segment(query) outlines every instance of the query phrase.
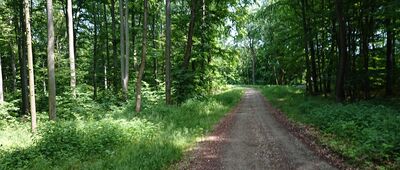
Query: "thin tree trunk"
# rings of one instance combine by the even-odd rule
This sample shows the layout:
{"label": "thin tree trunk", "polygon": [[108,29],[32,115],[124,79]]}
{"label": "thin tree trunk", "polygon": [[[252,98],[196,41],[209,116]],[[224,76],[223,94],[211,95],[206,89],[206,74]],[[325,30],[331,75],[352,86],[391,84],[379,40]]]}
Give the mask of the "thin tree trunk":
{"label": "thin tree trunk", "polygon": [[128,90],[127,92],[127,86],[125,86],[125,82],[128,82],[124,79],[126,79],[125,70],[126,69],[125,66],[125,41],[124,37],[125,33],[125,22],[123,6],[124,4],[124,0],[120,0],[119,3],[120,22],[120,51],[121,59],[120,57],[121,67],[121,79],[122,87],[123,99],[126,100],[127,100],[128,95],[127,97]]}
{"label": "thin tree trunk", "polygon": [[26,58],[26,38],[25,33],[26,27],[25,29],[24,14],[24,5],[22,1],[20,1],[16,4],[18,4],[19,21],[19,25],[18,26],[17,21],[15,25],[17,33],[18,49],[19,57],[20,71],[20,75],[21,81],[20,79],[21,87],[21,96],[22,100],[21,107],[20,112],[21,110],[21,116],[23,115],[27,115],[29,111],[27,110],[29,109],[28,92],[27,70]]}
{"label": "thin tree trunk", "polygon": [[126,98],[128,98],[128,91],[129,73],[129,62],[130,50],[129,33],[129,23],[128,25],[129,14],[128,10],[129,8],[128,4],[128,0],[125,0],[125,16],[124,20],[125,24],[124,23],[125,29],[125,60],[124,65],[125,63],[124,70],[125,70],[124,77],[125,75],[124,82],[124,86],[126,89]]}
{"label": "thin tree trunk", "polygon": [[4,103],[4,97],[3,82],[2,69],[1,56],[0,57],[0,104]]}
{"label": "thin tree trunk", "polygon": [[72,12],[72,0],[67,0],[67,4],[68,22],[68,35],[69,49],[69,53],[70,71],[70,75],[71,79],[70,80],[70,84],[72,92],[72,96],[75,97],[76,97],[76,79],[75,60],[74,39],[73,23]]}
{"label": "thin tree trunk", "polygon": [[139,72],[137,77],[136,88],[136,112],[140,112],[141,110],[141,91],[142,79],[145,67],[146,58],[147,46],[147,25],[148,1],[146,0],[144,0],[144,7],[143,26],[143,30],[142,51],[142,55],[140,67]]}
{"label": "thin tree trunk", "polygon": [[106,3],[103,4],[104,16],[104,20],[106,41],[105,43],[106,47],[106,58],[104,66],[104,85],[106,90],[107,90],[109,85],[108,70],[110,68],[110,64],[109,58],[110,54],[109,49],[109,40],[108,27],[107,16],[107,12]]}
{"label": "thin tree trunk", "polygon": [[313,88],[313,92],[317,94],[319,93],[318,82],[317,69],[315,49],[313,40],[312,37],[309,41],[310,45],[311,59],[311,71],[312,69],[311,73]]}
{"label": "thin tree trunk", "polygon": [[250,51],[252,58],[252,84],[255,85],[256,81],[255,83],[256,79],[255,81],[256,67],[256,56],[254,46],[254,41],[251,37],[250,39]]}
{"label": "thin tree trunk", "polygon": [[[97,46],[98,32],[98,28],[97,21],[98,23],[97,15],[99,15],[95,12],[93,16],[94,28],[94,34],[93,51],[93,71],[92,75],[93,87],[93,99],[95,100],[97,97]],[[95,3],[94,6],[95,6],[94,8],[95,10],[93,11],[97,11],[96,5],[97,7],[97,3]]]}
{"label": "thin tree trunk", "polygon": [[26,37],[27,50],[28,58],[29,78],[29,84],[30,102],[31,122],[31,126],[32,132],[36,132],[36,112],[35,95],[34,76],[33,63],[32,44],[31,32],[30,19],[29,4],[28,0],[24,0],[24,11],[25,17]]}
{"label": "thin tree trunk", "polygon": [[191,0],[191,4],[190,8],[191,12],[191,16],[190,20],[188,33],[187,37],[187,41],[184,56],[183,69],[186,70],[188,69],[190,60],[192,54],[193,38],[195,23],[195,14],[196,4],[196,0]]}
{"label": "thin tree trunk", "polygon": [[309,50],[308,46],[307,39],[309,35],[308,34],[308,28],[306,12],[306,1],[304,0],[301,1],[302,7],[302,14],[303,28],[304,38],[303,43],[305,52],[306,76],[306,90],[311,93],[312,93],[312,84],[310,70],[311,70],[309,62]]}
{"label": "thin tree trunk", "polygon": [[[56,120],[56,90],[55,75],[54,46],[55,42],[54,38],[54,34],[53,13],[53,4],[52,0],[47,0],[47,8],[48,28],[48,43],[47,50],[48,56],[47,60],[48,66],[48,80],[49,100],[49,119],[52,120]],[[71,0],[68,0],[68,6],[70,7],[71,4],[69,4]]]}
{"label": "thin tree trunk", "polygon": [[394,43],[393,45],[394,39],[394,35],[392,29],[389,27],[393,26],[390,24],[392,23],[390,19],[386,19],[386,29],[387,33],[386,52],[386,92],[386,96],[392,96],[393,94],[393,88],[394,80],[393,76],[394,64],[394,57],[393,53],[394,49]]}
{"label": "thin tree trunk", "polygon": [[134,72],[136,71],[137,67],[137,61],[136,54],[137,56],[137,51],[135,47],[137,31],[135,28],[136,28],[135,21],[136,23],[135,17],[136,19],[135,12],[136,11],[132,10],[132,16],[131,20],[132,20],[131,24],[133,25],[131,25],[132,31],[132,42],[133,58],[133,62],[132,64]]}
{"label": "thin tree trunk", "polygon": [[[152,40],[153,38],[152,43],[153,49],[155,52],[156,48],[156,28],[155,30],[156,24],[156,14],[152,16]],[[153,70],[154,80],[154,84],[157,88],[158,83],[157,85],[157,76],[158,72],[157,67],[158,62],[157,60],[157,56],[155,56],[157,55],[153,56]]]}
{"label": "thin tree trunk", "polygon": [[111,0],[111,8],[112,26],[112,37],[113,59],[113,81],[114,91],[117,92],[118,90],[118,68],[117,63],[118,59],[117,52],[117,46],[116,31],[116,27],[115,10],[115,0]]}
{"label": "thin tree trunk", "polygon": [[16,71],[15,56],[16,55],[13,50],[12,47],[12,42],[11,40],[9,44],[11,59],[11,64],[12,76],[11,78],[12,92],[15,92],[16,90],[16,73],[17,75]]}
{"label": "thin tree trunk", "polygon": [[339,67],[337,72],[336,87],[336,101],[341,102],[345,99],[344,87],[346,71],[347,59],[347,52],[346,37],[346,33],[345,22],[343,12],[343,1],[341,0],[335,0],[336,12],[336,16],[338,20],[339,26],[339,59]]}
{"label": "thin tree trunk", "polygon": [[166,84],[165,86],[166,90],[166,104],[171,104],[171,54],[170,56],[171,48],[171,5],[170,7],[171,3],[170,0],[166,0],[166,25],[165,30],[166,38],[165,57],[165,66],[166,74],[165,72]]}

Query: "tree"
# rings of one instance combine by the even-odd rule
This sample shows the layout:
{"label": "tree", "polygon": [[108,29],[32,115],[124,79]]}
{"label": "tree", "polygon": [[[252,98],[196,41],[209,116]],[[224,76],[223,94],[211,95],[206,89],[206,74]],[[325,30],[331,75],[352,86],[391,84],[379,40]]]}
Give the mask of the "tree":
{"label": "tree", "polygon": [[144,6],[143,23],[143,27],[142,52],[141,62],[139,70],[137,77],[136,88],[136,112],[140,112],[141,111],[142,97],[141,90],[143,74],[145,69],[146,56],[147,50],[147,27],[148,7],[148,1],[146,0],[144,0]]}
{"label": "tree", "polygon": [[394,42],[395,40],[393,31],[391,27],[392,22],[391,19],[386,19],[385,23],[386,27],[386,32],[387,36],[386,41],[386,96],[391,96],[393,95],[394,75],[393,77],[394,63]]}
{"label": "tree", "polygon": [[[48,38],[47,55],[48,55],[47,59],[48,67],[48,81],[49,101],[49,119],[52,120],[56,120],[56,92],[55,71],[54,50],[54,34],[53,13],[53,4],[52,0],[47,0],[47,16],[48,22],[47,20],[48,32]],[[72,0],[68,0],[69,3]],[[70,44],[69,46],[74,46]]]}
{"label": "tree", "polygon": [[94,5],[93,10],[94,8],[93,17],[93,22],[94,26],[92,27],[94,28],[93,35],[94,39],[93,44],[93,70],[92,74],[93,90],[93,99],[95,100],[97,97],[97,60],[98,60],[97,56],[98,52],[97,50],[98,34],[98,18],[97,14],[98,8],[95,6],[99,5],[95,2],[94,1]]}
{"label": "tree", "polygon": [[115,0],[111,0],[111,9],[112,27],[112,38],[113,60],[113,77],[114,77],[113,81],[114,91],[116,92],[118,89],[118,69],[117,62],[118,58],[117,53],[117,45],[116,30],[116,26],[115,9]]}
{"label": "tree", "polygon": [[[27,72],[27,66],[26,62],[27,57],[26,34],[26,23],[24,20],[25,15],[24,11],[25,9],[24,2],[20,1],[18,1],[19,24],[15,23],[16,31],[17,29],[16,37],[17,35],[19,57],[20,71],[20,75],[21,81],[20,79],[21,87],[21,95],[22,100],[21,107],[20,111],[21,115],[27,115],[29,111],[28,87]],[[18,15],[16,12],[15,15]],[[16,10],[17,12],[17,7]]]}
{"label": "tree", "polygon": [[196,7],[196,0],[191,0],[191,4],[190,8],[191,14],[188,33],[187,34],[187,40],[184,55],[183,67],[182,68],[186,71],[188,68],[190,60],[192,54],[193,38],[195,23],[196,15],[195,11]]}
{"label": "tree", "polygon": [[1,105],[4,101],[4,97],[3,82],[2,70],[1,55],[0,57],[0,103]]}
{"label": "tree", "polygon": [[25,35],[26,35],[27,54],[28,58],[29,78],[29,89],[30,103],[31,121],[31,126],[32,132],[36,132],[36,113],[35,94],[34,76],[33,63],[32,43],[32,41],[31,34],[29,4],[29,0],[25,0],[23,1],[24,5],[25,27],[26,31]]}
{"label": "tree", "polygon": [[342,0],[335,0],[336,11],[336,15],[339,25],[339,43],[338,41],[339,47],[339,59],[340,57],[339,63],[339,67],[337,72],[336,89],[336,99],[339,103],[345,99],[344,87],[346,71],[347,59],[346,33],[344,16],[343,13],[343,4]]}
{"label": "tree", "polygon": [[171,12],[171,4],[170,0],[166,0],[166,4],[165,8],[166,14],[166,21],[165,34],[166,38],[165,55],[165,89],[166,93],[165,97],[166,101],[166,104],[171,104],[171,53]]}
{"label": "tree", "polygon": [[[128,63],[125,63],[129,60],[125,57],[130,54],[126,51],[128,50],[129,52],[129,47],[126,47],[129,42],[127,38],[128,37],[127,33],[128,33],[126,29],[128,28],[127,23],[127,16],[124,16],[128,13],[124,8],[125,1],[124,0],[120,0],[119,3],[120,23],[120,51],[121,59],[120,57],[121,65],[121,73],[122,91],[124,100],[127,100],[128,96],[128,81],[129,77],[128,72]],[[127,5],[126,8],[128,8]]]}
{"label": "tree", "polygon": [[76,97],[76,77],[75,62],[75,58],[74,39],[73,23],[72,8],[72,0],[67,0],[67,7],[68,25],[68,31],[69,53],[70,71],[71,80],[70,81],[70,87],[71,85],[72,93],[73,97]]}

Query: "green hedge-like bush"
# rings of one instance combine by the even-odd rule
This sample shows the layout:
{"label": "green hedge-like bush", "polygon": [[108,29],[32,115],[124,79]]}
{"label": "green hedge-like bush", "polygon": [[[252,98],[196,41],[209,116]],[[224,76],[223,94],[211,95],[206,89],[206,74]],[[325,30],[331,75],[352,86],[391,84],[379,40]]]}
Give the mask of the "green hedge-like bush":
{"label": "green hedge-like bush", "polygon": [[356,103],[345,105],[337,104],[327,105],[313,109],[308,115],[310,123],[327,133],[333,134],[344,141],[348,141],[352,145],[353,145],[347,153],[352,153],[345,155],[357,159],[364,159],[375,162],[382,162],[400,157],[400,114],[396,111],[380,105],[374,105],[366,103]]}

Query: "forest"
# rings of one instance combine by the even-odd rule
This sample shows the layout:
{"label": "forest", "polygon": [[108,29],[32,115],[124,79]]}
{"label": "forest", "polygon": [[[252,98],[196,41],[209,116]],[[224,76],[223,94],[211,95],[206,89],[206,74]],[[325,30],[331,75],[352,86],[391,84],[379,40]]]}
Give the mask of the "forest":
{"label": "forest", "polygon": [[255,105],[245,105],[246,96],[254,97],[250,89],[255,89],[266,98],[265,102],[278,109],[296,126],[305,127],[313,133],[313,141],[336,155],[341,160],[341,165],[326,161],[337,169],[400,169],[400,61],[396,58],[400,53],[400,0],[179,0],[0,0],[0,169],[193,169],[176,167],[196,145],[200,140],[213,133],[218,125],[237,109],[243,107],[255,110]]}

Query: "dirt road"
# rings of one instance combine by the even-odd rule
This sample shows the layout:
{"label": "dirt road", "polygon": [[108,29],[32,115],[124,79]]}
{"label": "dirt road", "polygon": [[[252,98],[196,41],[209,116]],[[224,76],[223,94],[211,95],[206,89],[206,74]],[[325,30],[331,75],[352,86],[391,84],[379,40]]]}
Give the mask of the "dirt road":
{"label": "dirt road", "polygon": [[281,169],[285,170],[294,169],[304,170],[323,169],[336,169],[316,156],[301,142],[296,137],[292,136],[284,126],[277,122],[273,115],[269,112],[262,95],[256,90],[248,89],[241,102],[233,112],[232,115],[224,119],[216,129],[216,131],[203,141],[192,155],[188,164],[184,169],[217,169],[240,170],[254,169],[257,170]]}

